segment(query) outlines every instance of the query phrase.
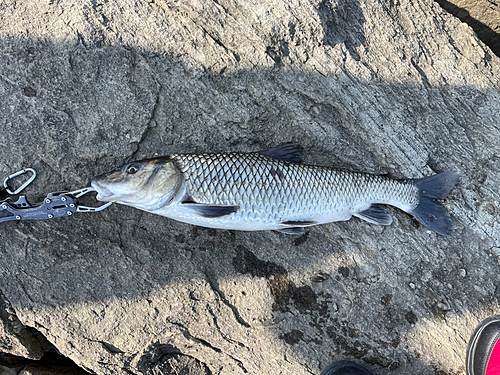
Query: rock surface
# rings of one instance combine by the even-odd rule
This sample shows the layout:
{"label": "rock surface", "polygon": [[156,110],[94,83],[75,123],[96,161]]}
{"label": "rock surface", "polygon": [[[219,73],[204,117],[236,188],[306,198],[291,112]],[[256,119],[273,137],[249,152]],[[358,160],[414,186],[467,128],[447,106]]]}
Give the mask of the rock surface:
{"label": "rock surface", "polygon": [[485,44],[489,46],[496,55],[500,57],[500,4],[491,0],[453,0],[450,2],[446,0],[436,0],[442,7],[465,23],[472,27],[478,36]]}
{"label": "rock surface", "polygon": [[38,360],[42,358],[46,348],[45,341],[37,332],[26,327],[20,322],[10,304],[5,298],[0,291],[0,353],[4,353],[29,359]]}
{"label": "rock surface", "polygon": [[[500,61],[469,28],[430,0],[377,1],[373,0],[272,1],[67,1],[6,1],[0,5],[0,177],[30,165],[40,174],[28,191],[32,201],[48,192],[87,187],[91,177],[130,160],[177,152],[255,151],[293,140],[305,146],[305,162],[404,178],[415,178],[446,170],[460,171],[461,180],[447,202],[455,224],[454,234],[447,238],[431,233],[402,211],[390,210],[395,222],[389,227],[379,227],[355,220],[312,228],[299,238],[272,232],[249,233],[198,228],[122,206],[113,206],[101,212],[48,221],[1,223],[0,290],[5,301],[0,310],[3,327],[14,321],[43,335],[53,347],[92,374],[318,374],[330,363],[344,358],[358,361],[378,374],[463,374],[467,339],[479,321],[499,311],[500,214],[500,152]],[[22,334],[2,327],[1,336],[19,344],[16,354],[32,358],[40,354],[21,339]]]}

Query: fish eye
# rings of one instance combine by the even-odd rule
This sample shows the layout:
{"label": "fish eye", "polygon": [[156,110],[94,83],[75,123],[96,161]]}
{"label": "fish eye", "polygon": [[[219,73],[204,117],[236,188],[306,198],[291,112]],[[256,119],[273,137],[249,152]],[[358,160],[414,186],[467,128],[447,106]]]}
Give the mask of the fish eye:
{"label": "fish eye", "polygon": [[140,164],[138,163],[130,163],[126,168],[126,172],[129,174],[135,174],[140,168]]}

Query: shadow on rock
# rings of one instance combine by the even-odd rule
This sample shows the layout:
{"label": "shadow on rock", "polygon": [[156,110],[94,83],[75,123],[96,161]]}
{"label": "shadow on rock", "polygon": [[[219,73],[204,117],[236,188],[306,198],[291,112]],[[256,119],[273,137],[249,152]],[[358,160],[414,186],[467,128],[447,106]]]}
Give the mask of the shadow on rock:
{"label": "shadow on rock", "polygon": [[325,35],[323,43],[334,48],[338,44],[345,44],[346,48],[350,53],[353,59],[359,62],[360,58],[356,50],[357,47],[364,44],[366,39],[364,35],[363,26],[366,21],[360,6],[359,2],[355,1],[341,0],[337,1],[329,0],[322,0],[318,7],[318,14],[322,23]]}
{"label": "shadow on rock", "polygon": [[[338,166],[403,178],[451,169],[460,170],[462,182],[449,199],[456,230],[449,239],[430,234],[405,213],[391,210],[395,223],[387,229],[356,220],[312,228],[300,238],[272,232],[246,233],[199,228],[117,205],[97,214],[82,214],[54,221],[4,223],[1,232],[0,287],[17,314],[17,319],[43,333],[61,352],[85,367],[101,366],[99,371],[109,372],[139,357],[137,369],[149,373],[177,371],[188,374],[209,374],[219,366],[243,373],[263,373],[284,366],[295,374],[309,367],[320,368],[337,359],[356,358],[381,369],[382,373],[431,373],[457,368],[475,315],[482,316],[498,306],[498,248],[490,224],[498,214],[499,156],[493,152],[500,141],[496,127],[495,88],[481,90],[467,86],[450,88],[344,80],[305,71],[266,70],[242,71],[218,76],[193,69],[171,57],[147,51],[110,47],[99,48],[11,39],[2,41],[1,59],[8,62],[0,77],[0,124],[10,140],[0,153],[2,175],[29,164],[40,172],[32,191],[45,192],[86,186],[92,176],[111,169],[127,160],[177,152],[254,151],[290,141],[300,142],[306,149],[306,163]],[[359,6],[341,2],[334,10],[326,0],[318,8],[325,30],[325,44],[345,43],[353,56],[355,47],[365,41],[360,31],[364,18]],[[435,354],[437,341],[443,354]]]}

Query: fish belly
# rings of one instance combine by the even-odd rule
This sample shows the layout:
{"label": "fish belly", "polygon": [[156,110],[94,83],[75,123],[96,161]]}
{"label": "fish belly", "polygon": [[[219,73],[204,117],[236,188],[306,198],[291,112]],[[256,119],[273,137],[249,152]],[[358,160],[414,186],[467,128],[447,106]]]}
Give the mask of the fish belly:
{"label": "fish belly", "polygon": [[262,215],[257,215],[253,212],[238,212],[219,218],[209,218],[198,215],[187,209],[180,204],[177,204],[162,212],[156,210],[154,213],[179,221],[186,223],[210,228],[249,231],[276,230],[289,227],[294,225],[281,224],[284,222],[298,222],[297,226],[302,226],[299,222],[314,222],[314,224],[304,224],[306,226],[349,220],[353,214],[346,210],[341,210],[337,212],[331,212],[326,215],[308,216],[295,215],[283,216],[281,220],[277,220],[271,215],[266,215],[265,211]]}
{"label": "fish belly", "polygon": [[271,230],[280,229],[282,225],[264,219],[266,218],[250,217],[253,215],[247,215],[235,213],[219,218],[209,218],[201,216],[187,209],[180,204],[176,204],[163,212],[153,212],[155,213],[181,222],[210,228],[248,231]]}

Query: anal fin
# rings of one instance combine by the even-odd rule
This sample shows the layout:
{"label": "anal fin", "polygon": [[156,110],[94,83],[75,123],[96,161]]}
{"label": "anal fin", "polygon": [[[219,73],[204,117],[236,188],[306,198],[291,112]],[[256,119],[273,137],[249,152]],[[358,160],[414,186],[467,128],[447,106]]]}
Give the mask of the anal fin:
{"label": "anal fin", "polygon": [[305,231],[304,227],[307,227],[312,226],[317,224],[317,222],[313,221],[286,221],[279,224],[284,225],[288,226],[287,227],[276,230],[276,231],[287,234],[294,235],[301,235],[305,233]]}
{"label": "anal fin", "polygon": [[357,217],[373,224],[380,225],[390,225],[392,222],[392,217],[386,213],[380,205],[375,204],[370,206],[367,210],[357,213],[352,215]]}
{"label": "anal fin", "polygon": [[182,207],[192,211],[200,216],[208,218],[217,218],[226,216],[239,210],[240,206],[228,206],[212,205],[197,203],[191,201],[187,201],[182,203]]}
{"label": "anal fin", "polygon": [[305,229],[302,227],[288,227],[290,228],[286,228],[275,230],[278,232],[291,235],[301,235],[305,233]]}

